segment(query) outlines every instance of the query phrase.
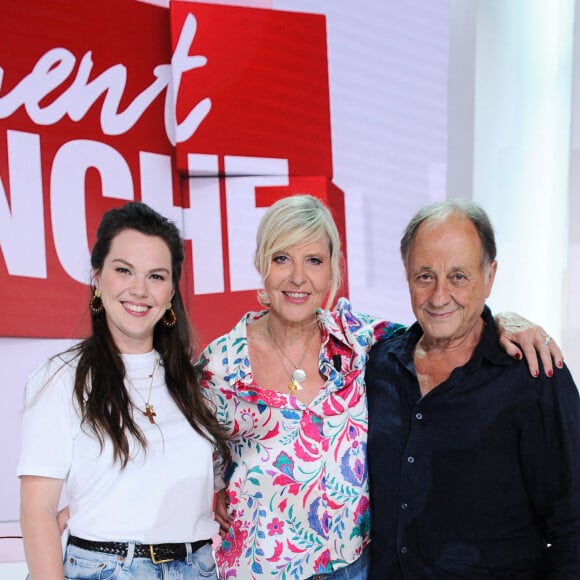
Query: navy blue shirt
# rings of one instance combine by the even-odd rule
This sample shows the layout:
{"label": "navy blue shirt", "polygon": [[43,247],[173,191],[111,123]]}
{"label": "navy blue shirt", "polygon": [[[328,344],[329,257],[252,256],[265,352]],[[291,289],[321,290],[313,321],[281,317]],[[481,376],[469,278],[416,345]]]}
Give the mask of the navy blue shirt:
{"label": "navy blue shirt", "polygon": [[557,370],[552,378],[530,376],[526,363],[512,359],[500,348],[491,312],[487,307],[482,315],[486,324],[482,338],[469,363],[453,371],[450,377],[422,398],[413,362],[413,350],[423,332],[417,323],[402,335],[374,346],[366,370],[369,416],[368,456],[371,491],[371,579],[389,580],[456,579],[580,579],[580,404],[578,391],[567,369]]}

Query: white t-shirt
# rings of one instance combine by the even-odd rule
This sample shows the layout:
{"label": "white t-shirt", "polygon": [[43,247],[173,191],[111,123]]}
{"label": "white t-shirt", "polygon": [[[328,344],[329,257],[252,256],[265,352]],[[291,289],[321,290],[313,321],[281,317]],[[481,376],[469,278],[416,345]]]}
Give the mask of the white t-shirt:
{"label": "white t-shirt", "polygon": [[128,374],[141,397],[130,388],[129,393],[136,406],[133,417],[145,434],[147,445],[146,451],[132,443],[131,459],[125,468],[121,469],[118,461],[113,463],[112,445],[107,441],[102,452],[97,439],[88,427],[81,428],[77,405],[73,398],[73,387],[77,361],[57,358],[44,364],[32,374],[26,385],[21,454],[17,471],[18,475],[36,475],[66,480],[70,511],[69,530],[72,535],[99,541],[135,541],[141,543],[159,543],[186,542],[209,539],[217,533],[218,527],[212,516],[214,482],[211,444],[193,430],[169,395],[165,385],[164,367],[160,362],[153,378],[150,400],[156,414],[154,425],[141,412],[149,395],[154,358],[160,355],[152,351],[145,354],[122,356]]}

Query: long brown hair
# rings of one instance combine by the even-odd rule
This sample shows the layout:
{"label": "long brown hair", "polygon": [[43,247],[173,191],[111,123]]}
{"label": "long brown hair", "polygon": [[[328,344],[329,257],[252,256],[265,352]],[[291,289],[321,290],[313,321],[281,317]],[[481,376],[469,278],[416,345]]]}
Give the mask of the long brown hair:
{"label": "long brown hair", "polygon": [[[100,272],[110,249],[112,239],[124,230],[131,229],[147,235],[162,238],[171,252],[174,293],[171,303],[176,316],[176,325],[169,329],[159,321],[154,330],[153,345],[163,361],[167,388],[172,398],[195,431],[212,443],[224,459],[228,456],[226,431],[218,422],[200,388],[200,372],[193,362],[197,358],[194,346],[193,331],[186,312],[179,286],[184,255],[183,241],[175,224],[141,202],[130,202],[121,208],[110,210],[104,214],[97,232],[97,238],[91,254],[91,264],[94,272]],[[102,447],[107,437],[112,441],[115,459],[125,468],[130,458],[129,434],[145,449],[147,444],[144,434],[132,418],[132,404],[124,383],[125,367],[107,324],[105,312],[96,313],[91,310],[92,334],[71,350],[78,351],[78,364],[75,377],[74,394],[81,411],[82,421],[93,430]]]}

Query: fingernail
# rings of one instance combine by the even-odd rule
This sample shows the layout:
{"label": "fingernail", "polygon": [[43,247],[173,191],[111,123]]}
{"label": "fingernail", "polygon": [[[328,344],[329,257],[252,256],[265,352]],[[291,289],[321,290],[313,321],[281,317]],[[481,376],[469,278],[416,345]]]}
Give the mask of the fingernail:
{"label": "fingernail", "polygon": [[551,370],[550,370],[547,372],[547,376],[550,377],[554,376],[553,375],[553,371]]}
{"label": "fingernail", "polygon": [[563,361],[558,361],[557,364],[558,368],[563,368]]}
{"label": "fingernail", "polygon": [[522,358],[522,354],[518,352],[518,353],[515,354],[515,358],[518,360],[521,360]]}
{"label": "fingernail", "polygon": [[539,376],[539,372],[537,371],[535,371],[533,375],[534,377],[538,377]]}

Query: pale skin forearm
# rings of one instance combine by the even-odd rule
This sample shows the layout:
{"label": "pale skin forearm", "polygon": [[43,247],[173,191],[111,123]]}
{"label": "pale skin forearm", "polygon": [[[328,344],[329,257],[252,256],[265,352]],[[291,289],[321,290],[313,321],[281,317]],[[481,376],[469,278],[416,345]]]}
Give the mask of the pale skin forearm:
{"label": "pale skin forearm", "polygon": [[31,580],[64,580],[63,563],[63,558],[59,532],[56,518],[58,503],[62,486],[62,480],[32,476],[21,476],[21,503],[20,520],[23,536],[25,553]]}
{"label": "pale skin forearm", "polygon": [[[31,580],[63,580],[64,576],[62,560],[63,557],[56,523],[52,526],[54,530],[48,530],[49,522],[49,518],[44,517],[26,524],[22,521],[23,534],[26,538],[24,542],[26,558],[30,574]],[[51,521],[56,522],[54,513]]]}

